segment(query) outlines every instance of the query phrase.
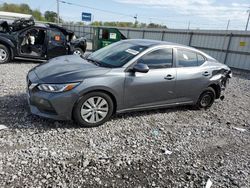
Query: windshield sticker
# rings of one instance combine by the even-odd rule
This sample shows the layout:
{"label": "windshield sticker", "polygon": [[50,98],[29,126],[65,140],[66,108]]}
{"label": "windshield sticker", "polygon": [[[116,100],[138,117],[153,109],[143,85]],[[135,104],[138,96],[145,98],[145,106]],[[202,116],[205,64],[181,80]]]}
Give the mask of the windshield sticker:
{"label": "windshield sticker", "polygon": [[127,49],[126,52],[132,54],[133,55],[137,55],[139,52],[135,50],[131,49]]}

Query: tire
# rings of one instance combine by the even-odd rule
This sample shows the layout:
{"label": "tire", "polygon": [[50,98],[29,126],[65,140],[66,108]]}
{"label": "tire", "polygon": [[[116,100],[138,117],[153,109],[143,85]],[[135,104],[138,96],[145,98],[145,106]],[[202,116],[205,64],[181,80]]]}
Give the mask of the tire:
{"label": "tire", "polygon": [[73,52],[74,55],[83,55],[84,53],[82,49],[80,48],[75,48]]}
{"label": "tire", "polygon": [[8,63],[10,60],[10,52],[8,48],[4,45],[0,44],[0,64]]}
{"label": "tire", "polygon": [[110,96],[102,92],[93,92],[85,95],[81,98],[80,98],[75,107],[73,111],[73,117],[76,122],[83,127],[96,127],[101,125],[106,122],[110,118],[113,113],[114,108],[114,104]]}
{"label": "tire", "polygon": [[216,94],[213,88],[209,87],[200,95],[200,96],[196,105],[197,108],[200,109],[207,109],[211,107],[215,100],[216,96]]}

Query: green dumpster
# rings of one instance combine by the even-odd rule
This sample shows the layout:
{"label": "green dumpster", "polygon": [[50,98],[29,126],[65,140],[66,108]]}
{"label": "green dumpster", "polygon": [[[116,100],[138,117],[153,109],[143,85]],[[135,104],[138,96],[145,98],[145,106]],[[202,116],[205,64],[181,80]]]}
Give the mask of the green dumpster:
{"label": "green dumpster", "polygon": [[126,39],[126,37],[116,28],[115,28],[97,27],[95,28],[94,28],[93,45],[93,50],[95,51],[108,45],[118,41]]}

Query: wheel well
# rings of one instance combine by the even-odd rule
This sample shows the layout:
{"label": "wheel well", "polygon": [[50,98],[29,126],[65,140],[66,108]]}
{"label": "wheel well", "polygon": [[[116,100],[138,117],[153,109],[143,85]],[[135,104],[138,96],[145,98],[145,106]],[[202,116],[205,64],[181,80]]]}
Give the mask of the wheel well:
{"label": "wheel well", "polygon": [[[114,105],[113,114],[116,112],[117,106],[117,102],[115,97],[112,93],[105,90],[95,90],[90,92],[102,92],[110,96],[112,100]],[[89,91],[88,93],[90,93]]]}
{"label": "wheel well", "polygon": [[[112,93],[105,90],[94,90],[90,91],[86,93],[83,94],[85,95],[89,93],[96,92],[101,92],[107,94],[110,98],[111,96],[111,100],[112,100],[114,105],[113,114],[116,112],[117,106],[117,102],[115,97]],[[79,100],[82,96],[75,102],[72,112],[72,120],[73,118],[73,112],[76,105]]]}
{"label": "wheel well", "polygon": [[212,84],[208,86],[212,88],[213,88],[216,94],[216,99],[218,99],[220,97],[221,93],[221,87],[217,84]]}

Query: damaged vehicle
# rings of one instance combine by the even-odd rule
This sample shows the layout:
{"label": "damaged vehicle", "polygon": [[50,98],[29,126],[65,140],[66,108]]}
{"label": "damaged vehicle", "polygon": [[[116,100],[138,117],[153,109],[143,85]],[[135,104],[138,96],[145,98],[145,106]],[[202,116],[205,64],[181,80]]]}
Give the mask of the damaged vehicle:
{"label": "damaged vehicle", "polygon": [[30,60],[35,61],[45,61],[52,58],[63,55],[74,54],[83,54],[86,50],[86,39],[82,38],[76,38],[73,32],[62,27],[52,24],[36,24],[33,19],[22,19],[24,18],[15,20],[12,24],[7,23],[7,21],[0,21],[0,63],[6,63],[14,59]]}
{"label": "damaged vehicle", "polygon": [[121,113],[133,111],[171,107],[181,105],[194,105],[200,109],[206,109],[212,106],[215,100],[220,98],[224,98],[223,93],[232,74],[230,68],[203,52],[199,50],[183,45],[173,43],[151,40],[136,39],[132,40],[125,40],[112,44],[97,51],[87,56],[76,56],[72,55],[57,57],[40,66],[36,67],[29,72],[27,76],[28,100],[30,107],[31,113],[44,117],[60,120],[74,120],[83,126],[88,127],[99,126],[108,120],[115,113]]}

